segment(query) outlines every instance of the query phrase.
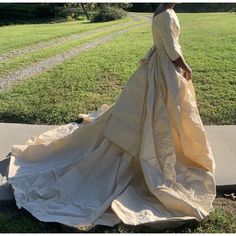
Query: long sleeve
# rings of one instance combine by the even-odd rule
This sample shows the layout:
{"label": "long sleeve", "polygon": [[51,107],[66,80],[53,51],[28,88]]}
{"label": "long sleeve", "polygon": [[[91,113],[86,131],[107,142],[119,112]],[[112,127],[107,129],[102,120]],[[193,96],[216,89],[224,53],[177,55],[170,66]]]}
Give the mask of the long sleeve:
{"label": "long sleeve", "polygon": [[178,41],[177,36],[175,31],[174,33],[174,26],[175,20],[171,15],[169,12],[164,12],[160,18],[160,28],[159,26],[160,33],[165,50],[170,59],[173,61],[175,60],[182,55],[181,48]]}

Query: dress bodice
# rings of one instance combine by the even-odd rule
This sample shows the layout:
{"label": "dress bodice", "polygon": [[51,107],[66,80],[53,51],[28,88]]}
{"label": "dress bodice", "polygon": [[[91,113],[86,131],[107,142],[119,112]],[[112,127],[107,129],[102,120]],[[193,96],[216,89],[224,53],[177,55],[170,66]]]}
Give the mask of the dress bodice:
{"label": "dress bodice", "polygon": [[152,24],[152,33],[154,46],[159,49],[165,51],[165,52],[169,57],[172,61],[177,59],[178,57],[182,55],[181,48],[179,44],[179,40],[180,28],[179,21],[177,16],[173,9],[168,9],[153,17]]}

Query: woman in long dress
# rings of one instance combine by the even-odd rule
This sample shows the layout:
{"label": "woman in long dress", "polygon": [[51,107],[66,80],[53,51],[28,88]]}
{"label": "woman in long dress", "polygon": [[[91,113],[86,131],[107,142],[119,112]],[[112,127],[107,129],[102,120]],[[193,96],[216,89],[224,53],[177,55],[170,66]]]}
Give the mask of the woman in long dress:
{"label": "woman in long dress", "polygon": [[180,29],[178,19],[173,9],[174,4],[163,4],[157,10],[152,20],[153,45],[142,60],[121,93],[118,99],[112,106],[104,105],[97,111],[90,114],[80,114],[84,121],[80,124],[73,122],[59,127],[32,138],[24,145],[13,145],[8,179],[13,188],[16,202],[19,208],[23,207],[40,220],[50,222],[57,222],[71,226],[84,226],[105,225],[112,226],[120,222],[131,225],[170,222],[179,220],[194,219],[200,221],[213,210],[212,203],[215,197],[214,160],[197,107],[194,90],[191,79],[192,73],[190,67],[185,63],[178,40]]}

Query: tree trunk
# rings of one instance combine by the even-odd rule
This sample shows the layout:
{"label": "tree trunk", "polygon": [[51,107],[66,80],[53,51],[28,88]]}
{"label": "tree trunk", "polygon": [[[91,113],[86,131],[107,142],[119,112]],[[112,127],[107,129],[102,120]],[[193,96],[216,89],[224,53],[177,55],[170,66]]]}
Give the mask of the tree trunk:
{"label": "tree trunk", "polygon": [[83,3],[81,3],[81,5],[86,16],[87,20],[89,20],[89,16],[85,8]]}

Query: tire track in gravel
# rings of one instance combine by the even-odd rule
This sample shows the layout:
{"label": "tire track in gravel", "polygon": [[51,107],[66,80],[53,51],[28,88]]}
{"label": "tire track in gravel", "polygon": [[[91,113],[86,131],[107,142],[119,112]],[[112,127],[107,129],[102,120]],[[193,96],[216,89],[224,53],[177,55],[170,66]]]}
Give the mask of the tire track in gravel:
{"label": "tire track in gravel", "polygon": [[141,20],[142,19],[138,17],[133,15],[128,16],[131,17],[132,21],[130,22],[117,24],[115,25],[102,27],[98,29],[79,33],[78,34],[74,34],[67,36],[50,40],[50,41],[36,43],[35,45],[28,46],[18,49],[2,54],[0,54],[0,62],[2,62],[15,57],[20,56],[42,49],[50,48],[52,46],[57,46],[64,43],[65,42],[67,42],[79,39],[83,37],[91,35],[95,33],[101,32],[108,29],[113,29],[124,26],[128,26],[132,24],[136,21],[136,22]]}
{"label": "tire track in gravel", "polygon": [[66,52],[48,58],[42,61],[29,66],[9,74],[5,76],[0,77],[0,92],[3,91],[11,86],[14,82],[23,80],[28,78],[39,74],[49,70],[53,68],[55,66],[67,60],[79,55],[82,52],[86,51],[113,39],[118,36],[127,32],[134,29],[146,24],[147,23],[142,23],[144,24],[139,24],[134,27],[130,27],[127,29],[121,30],[103,37],[93,40],[78,47],[76,47]]}

